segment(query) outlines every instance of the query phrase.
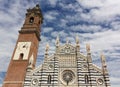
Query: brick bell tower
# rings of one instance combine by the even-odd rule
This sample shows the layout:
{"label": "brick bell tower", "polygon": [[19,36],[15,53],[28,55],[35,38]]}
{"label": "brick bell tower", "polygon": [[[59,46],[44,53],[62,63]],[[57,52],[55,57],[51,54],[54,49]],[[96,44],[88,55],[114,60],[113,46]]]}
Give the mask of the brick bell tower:
{"label": "brick bell tower", "polygon": [[26,72],[28,69],[29,68],[33,69],[35,66],[37,54],[39,45],[40,37],[40,27],[43,21],[43,18],[41,10],[39,6],[40,5],[36,5],[35,7],[31,9],[27,9],[27,11],[25,21],[23,25],[23,26],[19,32],[19,36],[13,53],[9,66],[7,71],[6,76],[3,83],[3,87],[23,87],[24,80],[26,75]]}

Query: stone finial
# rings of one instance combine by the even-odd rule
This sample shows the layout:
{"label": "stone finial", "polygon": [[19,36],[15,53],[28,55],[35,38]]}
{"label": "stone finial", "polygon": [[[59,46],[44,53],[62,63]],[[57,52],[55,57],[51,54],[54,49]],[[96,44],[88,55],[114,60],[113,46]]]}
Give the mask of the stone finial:
{"label": "stone finial", "polygon": [[106,67],[106,63],[104,54],[102,52],[101,56],[101,60],[103,68],[104,67]]}
{"label": "stone finial", "polygon": [[107,68],[107,67],[104,54],[102,52],[101,57],[102,66],[103,74],[107,74],[108,73]]}
{"label": "stone finial", "polygon": [[78,35],[76,35],[76,46],[79,46],[79,42],[80,43]]}
{"label": "stone finial", "polygon": [[87,43],[86,45],[86,49],[89,54],[90,51],[90,44]]}
{"label": "stone finial", "polygon": [[69,41],[67,37],[66,40],[66,44],[69,44]]}
{"label": "stone finial", "polygon": [[49,44],[49,43],[46,44],[45,55],[45,61],[47,61],[48,56]]}
{"label": "stone finial", "polygon": [[45,51],[48,52],[49,48],[49,42],[48,44],[47,42]]}
{"label": "stone finial", "polygon": [[40,7],[39,4],[36,4],[36,7]]}
{"label": "stone finial", "polygon": [[59,36],[57,36],[55,45],[58,47],[59,45]]}
{"label": "stone finial", "polygon": [[79,38],[77,34],[76,37],[76,44],[79,44]]}

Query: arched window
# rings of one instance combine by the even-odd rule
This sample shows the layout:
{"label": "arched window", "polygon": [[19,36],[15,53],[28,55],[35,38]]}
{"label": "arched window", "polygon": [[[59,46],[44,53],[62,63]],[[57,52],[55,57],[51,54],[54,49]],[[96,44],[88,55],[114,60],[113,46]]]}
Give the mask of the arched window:
{"label": "arched window", "polygon": [[22,60],[23,60],[24,54],[22,53],[20,53],[19,59]]}
{"label": "arched window", "polygon": [[34,22],[34,18],[32,16],[29,21],[29,23],[33,23]]}
{"label": "arched window", "polygon": [[85,83],[88,84],[89,82],[88,75],[85,75]]}
{"label": "arched window", "polygon": [[49,73],[47,83],[50,84],[51,84],[51,75]]}

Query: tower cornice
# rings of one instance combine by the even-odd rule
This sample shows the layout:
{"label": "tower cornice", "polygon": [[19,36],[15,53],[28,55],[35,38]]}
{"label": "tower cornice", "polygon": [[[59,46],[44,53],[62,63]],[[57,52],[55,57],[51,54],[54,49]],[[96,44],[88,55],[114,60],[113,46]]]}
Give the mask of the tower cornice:
{"label": "tower cornice", "polygon": [[19,33],[22,34],[26,34],[24,33],[28,34],[31,33],[35,33],[38,40],[41,41],[40,37],[40,33],[35,29],[30,29],[32,30],[28,29],[22,29],[24,30],[20,30]]}

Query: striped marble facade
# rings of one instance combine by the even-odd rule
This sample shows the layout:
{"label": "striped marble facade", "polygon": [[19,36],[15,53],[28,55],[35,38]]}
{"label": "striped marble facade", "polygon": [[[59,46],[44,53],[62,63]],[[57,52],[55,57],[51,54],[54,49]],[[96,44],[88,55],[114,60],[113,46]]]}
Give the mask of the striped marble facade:
{"label": "striped marble facade", "polygon": [[54,54],[49,56],[48,53],[48,48],[46,47],[45,57],[44,60],[43,64],[42,64],[36,68],[32,70],[33,69],[29,68],[28,67],[26,77],[24,83],[24,87],[110,87],[110,84],[108,72],[105,65],[106,64],[104,60],[104,56],[100,56],[102,57],[101,60],[103,60],[102,63],[102,68],[99,67],[92,63],[91,53],[90,52],[90,48],[88,44],[86,47],[87,51],[87,55],[83,55],[80,51],[80,47],[78,43],[77,43],[74,45],[71,44],[67,42],[67,43],[61,46],[57,43],[56,44],[56,49]]}

